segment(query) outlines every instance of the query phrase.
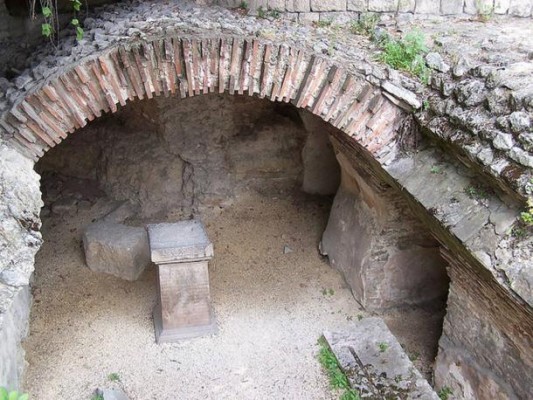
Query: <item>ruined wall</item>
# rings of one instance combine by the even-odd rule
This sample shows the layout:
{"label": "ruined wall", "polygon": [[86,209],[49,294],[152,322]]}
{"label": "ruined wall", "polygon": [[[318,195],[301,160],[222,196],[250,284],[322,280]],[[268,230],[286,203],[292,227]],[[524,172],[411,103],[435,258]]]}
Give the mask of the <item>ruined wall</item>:
{"label": "ruined wall", "polygon": [[[530,0],[433,0],[251,0],[246,2],[252,14],[262,14],[260,10],[275,10],[285,13],[287,17],[300,22],[323,21],[345,22],[358,17],[359,13],[367,13],[394,14],[402,18],[425,18],[435,16],[458,17],[469,17],[481,15],[509,15],[521,17],[531,17],[533,10],[533,5]],[[213,3],[228,7],[239,7],[244,3],[240,0],[212,0]]]}
{"label": "ruined wall", "polygon": [[29,280],[33,270],[34,257],[41,243],[39,211],[42,204],[39,189],[39,177],[33,170],[33,163],[15,151],[0,144],[0,332],[0,384],[8,383],[12,388],[17,388],[19,384],[23,367],[24,353],[20,343],[27,333],[28,329],[30,302]]}
{"label": "ruined wall", "polygon": [[263,191],[282,190],[302,185],[303,171],[302,151],[307,135],[295,111],[285,106],[247,97],[220,95],[211,95],[184,100],[162,98],[131,104],[116,116],[88,126],[48,153],[38,164],[39,172],[46,173],[59,171],[62,175],[98,181],[101,188],[112,198],[131,200],[140,204],[143,215],[152,216],[161,213],[180,210],[186,216],[202,208],[227,204],[243,189],[251,188]]}
{"label": "ruined wall", "polygon": [[364,165],[365,161],[343,151],[341,146],[334,140],[337,158],[341,166],[342,174],[341,184],[335,197],[329,219],[320,246],[321,253],[327,256],[332,266],[340,271],[350,286],[357,300],[368,310],[383,310],[388,308],[422,304],[437,300],[444,300],[447,295],[449,281],[446,271],[446,263],[442,258],[439,251],[439,244],[427,229],[413,214],[404,198],[396,190],[366,171]]}

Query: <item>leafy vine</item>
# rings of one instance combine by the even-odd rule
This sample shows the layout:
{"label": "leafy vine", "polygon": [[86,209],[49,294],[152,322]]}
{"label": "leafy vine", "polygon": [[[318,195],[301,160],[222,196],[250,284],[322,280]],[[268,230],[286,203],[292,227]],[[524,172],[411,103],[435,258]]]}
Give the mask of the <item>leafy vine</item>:
{"label": "leafy vine", "polygon": [[[30,12],[34,20],[37,14],[36,11],[36,6],[39,5],[43,19],[41,26],[41,32],[43,36],[52,40],[56,37],[59,29],[59,22],[57,0],[30,0]],[[84,36],[84,30],[78,18],[81,8],[83,4],[81,0],[69,0],[73,14],[69,24],[75,28],[76,38],[78,41],[82,40]]]}

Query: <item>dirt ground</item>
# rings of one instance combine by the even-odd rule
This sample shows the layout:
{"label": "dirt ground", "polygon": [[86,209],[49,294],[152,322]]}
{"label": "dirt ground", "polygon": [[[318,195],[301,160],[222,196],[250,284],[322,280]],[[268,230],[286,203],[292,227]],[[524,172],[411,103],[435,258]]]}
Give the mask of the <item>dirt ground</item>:
{"label": "dirt ground", "polygon": [[[51,216],[44,219],[42,232],[45,242],[37,257],[33,291],[35,300],[32,310],[30,335],[25,344],[28,366],[25,378],[25,390],[36,400],[61,399],[89,400],[97,387],[121,386],[131,400],[242,399],[333,399],[339,396],[328,387],[327,379],[316,360],[318,336],[325,330],[344,330],[355,324],[359,316],[365,316],[341,277],[318,253],[317,246],[326,223],[331,200],[296,193],[277,197],[250,193],[240,197],[234,205],[203,219],[215,248],[215,257],[210,266],[211,291],[219,332],[213,336],[194,339],[175,344],[155,345],[151,313],[156,300],[155,267],[149,267],[137,282],[126,282],[112,276],[92,272],[85,266],[81,238],[85,225],[109,212],[109,203],[102,199],[70,216]],[[385,316],[388,324],[423,372],[427,374],[434,355],[435,336],[439,328],[439,318],[431,310],[394,312]],[[286,245],[293,252],[283,253]],[[119,379],[112,383],[109,374]]]}

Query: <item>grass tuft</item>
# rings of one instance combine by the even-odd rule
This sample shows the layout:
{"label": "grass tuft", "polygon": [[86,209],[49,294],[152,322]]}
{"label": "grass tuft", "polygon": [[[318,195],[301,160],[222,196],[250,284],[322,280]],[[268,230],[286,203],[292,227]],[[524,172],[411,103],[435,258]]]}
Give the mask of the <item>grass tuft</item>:
{"label": "grass tuft", "polygon": [[332,389],[341,390],[342,392],[339,400],[360,400],[359,394],[355,390],[351,388],[348,380],[346,376],[339,366],[337,359],[327,343],[324,337],[320,337],[318,341],[320,348],[318,356],[318,360],[328,375],[330,385]]}

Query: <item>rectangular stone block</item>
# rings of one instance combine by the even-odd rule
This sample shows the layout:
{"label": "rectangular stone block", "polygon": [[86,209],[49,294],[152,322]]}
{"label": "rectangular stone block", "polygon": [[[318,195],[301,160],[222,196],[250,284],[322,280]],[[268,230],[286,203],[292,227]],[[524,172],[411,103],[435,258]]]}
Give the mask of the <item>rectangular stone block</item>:
{"label": "rectangular stone block", "polygon": [[353,12],[321,12],[320,15],[320,21],[329,21],[334,24],[341,25],[345,25],[350,23],[353,21],[357,21],[359,17],[359,13]]}
{"label": "rectangular stone block", "polygon": [[440,14],[440,1],[438,0],[416,0],[416,5],[415,12],[419,14]]}
{"label": "rectangular stone block", "polygon": [[166,223],[151,225],[148,226],[148,232],[150,243],[151,257],[153,262],[159,264],[207,259],[213,257],[213,247],[200,221],[191,220],[174,223]]}
{"label": "rectangular stone block", "polygon": [[442,14],[447,15],[451,15],[462,14],[463,12],[463,8],[464,0],[442,0],[441,5],[441,10]]}
{"label": "rectangular stone block", "polygon": [[510,5],[511,1],[509,0],[495,0],[494,6],[494,10],[495,14],[505,14],[508,12]]}
{"label": "rectangular stone block", "polygon": [[346,11],[346,0],[311,0],[311,10],[316,12],[317,11]]}
{"label": "rectangular stone block", "polygon": [[311,9],[310,0],[287,0],[286,3],[286,7],[287,11],[292,12],[310,12]]}
{"label": "rectangular stone block", "polygon": [[286,9],[286,0],[268,0],[268,9],[276,10],[281,11],[285,11]]}
{"label": "rectangular stone block", "polygon": [[416,3],[416,1],[414,0],[399,0],[399,4],[398,11],[401,12],[407,12],[411,13],[415,11]]}
{"label": "rectangular stone block", "polygon": [[398,5],[398,1],[400,0],[369,0],[368,7],[368,11],[375,12],[393,12],[397,11]]}
{"label": "rectangular stone block", "polygon": [[213,333],[217,330],[211,307],[208,270],[208,261],[196,261],[181,263],[164,264],[158,266],[158,284],[160,301],[154,310],[154,322],[156,333],[156,339],[158,343],[168,342]]}
{"label": "rectangular stone block", "polygon": [[511,0],[509,10],[509,14],[514,16],[523,17],[527,17],[531,16],[533,9],[533,3],[529,0]]}
{"label": "rectangular stone block", "polygon": [[299,16],[299,22],[303,24],[308,24],[319,21],[319,13],[314,13],[310,12],[308,13],[300,13]]}
{"label": "rectangular stone block", "polygon": [[348,0],[347,3],[347,10],[350,11],[367,12],[368,10],[368,0]]}

